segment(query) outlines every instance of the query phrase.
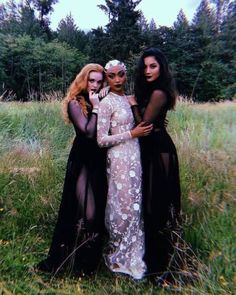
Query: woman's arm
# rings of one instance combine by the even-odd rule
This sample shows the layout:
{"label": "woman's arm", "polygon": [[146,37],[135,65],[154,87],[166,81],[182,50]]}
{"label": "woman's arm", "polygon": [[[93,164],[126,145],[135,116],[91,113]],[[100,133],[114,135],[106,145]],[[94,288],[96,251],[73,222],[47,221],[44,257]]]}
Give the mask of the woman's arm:
{"label": "woman's arm", "polygon": [[109,134],[111,122],[112,111],[112,107],[108,101],[107,100],[101,102],[99,108],[98,120],[97,135],[97,139],[99,146],[104,147],[109,147],[114,146],[132,138],[140,137],[142,136],[146,136],[151,132],[152,128],[152,123],[145,127],[145,123],[142,122],[136,126],[136,127],[129,131],[128,131],[118,134],[113,135]]}
{"label": "woman's arm", "polygon": [[152,123],[158,120],[163,108],[167,103],[167,99],[166,95],[163,91],[159,90],[154,90],[151,96],[148,104],[145,110],[143,117],[143,121],[148,123]]}
{"label": "woman's arm", "polygon": [[142,122],[142,116],[140,111],[139,108],[137,101],[134,95],[128,95],[127,97],[129,104],[130,104],[134,119],[136,124],[138,124]]}
{"label": "woman's arm", "polygon": [[103,100],[100,102],[98,115],[97,130],[97,139],[99,146],[104,147],[109,147],[114,146],[126,141],[127,140],[132,138],[131,132],[129,131],[124,132],[119,134],[111,135],[109,133],[111,124],[112,108],[112,107],[108,101],[109,100]]}
{"label": "woman's arm", "polygon": [[78,130],[84,134],[89,138],[94,138],[96,137],[97,125],[97,114],[92,112],[92,113],[90,117],[86,117],[83,113],[80,105],[78,101],[74,100],[73,100],[69,102],[68,106],[68,110],[69,116],[73,124]]}
{"label": "woman's arm", "polygon": [[143,120],[142,121],[142,116],[140,110],[139,111],[139,107],[136,103],[136,105],[132,105],[131,108],[134,118],[136,124],[138,124],[142,122]]}

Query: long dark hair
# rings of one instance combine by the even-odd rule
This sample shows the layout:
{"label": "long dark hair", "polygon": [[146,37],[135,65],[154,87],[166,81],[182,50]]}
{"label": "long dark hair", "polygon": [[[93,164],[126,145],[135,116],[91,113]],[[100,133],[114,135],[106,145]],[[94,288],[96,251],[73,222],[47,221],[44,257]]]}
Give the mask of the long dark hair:
{"label": "long dark hair", "polygon": [[[158,48],[150,47],[143,51],[137,66],[136,73],[134,88],[135,95],[141,107],[145,107],[149,100],[152,93],[155,89],[159,89],[165,92],[167,96],[168,102],[167,109],[173,109],[175,105],[177,96],[177,92],[176,92],[174,80],[171,73],[169,69],[167,58],[165,56]],[[144,63],[144,58],[148,57],[153,56],[160,65],[160,75],[155,81],[151,82],[147,82],[144,73],[145,64]]]}

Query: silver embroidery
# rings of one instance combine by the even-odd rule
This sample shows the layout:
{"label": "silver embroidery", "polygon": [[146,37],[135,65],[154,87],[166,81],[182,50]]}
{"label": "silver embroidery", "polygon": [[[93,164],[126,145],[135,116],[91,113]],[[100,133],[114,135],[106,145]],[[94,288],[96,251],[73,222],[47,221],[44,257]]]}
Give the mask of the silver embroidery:
{"label": "silver embroidery", "polygon": [[141,172],[140,152],[138,140],[131,137],[130,131],[133,127],[134,121],[131,109],[125,96],[120,96],[110,93],[101,101],[98,114],[97,139],[100,146],[108,146],[107,167],[108,184],[109,186],[105,220],[106,226],[110,234],[109,251],[105,256],[105,260],[107,265],[112,271],[126,273],[137,279],[141,278],[146,270],[146,266],[143,260],[144,250],[144,242],[143,221],[141,215]]}

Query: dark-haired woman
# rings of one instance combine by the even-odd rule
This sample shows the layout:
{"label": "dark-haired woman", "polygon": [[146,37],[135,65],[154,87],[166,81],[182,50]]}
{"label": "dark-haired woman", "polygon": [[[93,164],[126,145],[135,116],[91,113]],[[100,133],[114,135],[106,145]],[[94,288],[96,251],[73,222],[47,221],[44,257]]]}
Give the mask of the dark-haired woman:
{"label": "dark-haired woman", "polygon": [[105,263],[112,272],[127,274],[135,279],[142,279],[146,270],[146,266],[143,260],[144,250],[144,243],[143,220],[141,212],[142,204],[141,172],[140,150],[138,137],[149,135],[152,129],[152,125],[143,126],[143,122],[134,128],[134,120],[130,106],[125,93],[126,73],[126,66],[118,60],[111,60],[105,66],[107,82],[110,87],[110,93],[100,102],[98,117],[97,138],[99,146],[108,148],[107,155],[107,167],[108,189],[107,202],[105,214],[105,222],[109,235],[109,241],[107,250],[105,254]]}
{"label": "dark-haired woman", "polygon": [[172,140],[165,127],[165,120],[168,111],[174,108],[176,101],[176,93],[173,80],[168,65],[167,60],[163,53],[157,48],[148,48],[143,53],[139,61],[135,84],[135,97],[130,96],[129,99],[137,123],[143,121],[148,124],[153,123],[153,130],[150,135],[140,138],[141,151],[143,174],[143,201],[145,232],[145,260],[148,269],[147,274],[152,275],[156,278],[168,270],[174,268],[178,262],[174,256],[175,248],[178,238],[181,204],[180,200],[181,196],[178,160],[176,149]]}

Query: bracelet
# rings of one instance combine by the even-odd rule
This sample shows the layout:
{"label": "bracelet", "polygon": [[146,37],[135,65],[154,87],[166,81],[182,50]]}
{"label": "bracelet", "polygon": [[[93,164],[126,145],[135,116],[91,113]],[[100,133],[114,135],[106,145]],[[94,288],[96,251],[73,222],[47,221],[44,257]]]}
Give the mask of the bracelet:
{"label": "bracelet", "polygon": [[97,115],[98,111],[98,108],[93,108],[92,111],[92,113],[96,113]]}

